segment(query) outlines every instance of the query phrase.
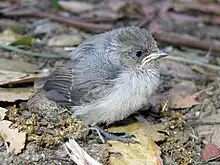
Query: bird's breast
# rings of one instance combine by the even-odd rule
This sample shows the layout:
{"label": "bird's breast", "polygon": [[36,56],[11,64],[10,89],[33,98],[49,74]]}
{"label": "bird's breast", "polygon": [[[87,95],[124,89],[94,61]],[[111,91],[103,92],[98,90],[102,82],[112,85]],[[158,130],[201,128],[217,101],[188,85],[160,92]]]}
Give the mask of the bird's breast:
{"label": "bird's breast", "polygon": [[127,81],[127,85],[125,85],[131,89],[133,89],[134,95],[139,95],[147,97],[151,96],[156,90],[158,88],[160,75],[159,76],[159,71],[155,69],[150,69],[146,70],[129,70],[122,75],[123,78],[122,79],[124,82],[125,84]]}

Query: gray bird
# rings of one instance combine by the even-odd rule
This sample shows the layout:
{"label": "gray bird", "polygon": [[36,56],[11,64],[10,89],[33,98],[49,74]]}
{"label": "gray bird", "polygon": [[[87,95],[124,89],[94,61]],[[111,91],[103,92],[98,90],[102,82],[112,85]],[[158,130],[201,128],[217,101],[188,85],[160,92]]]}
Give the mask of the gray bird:
{"label": "gray bird", "polygon": [[136,27],[126,27],[117,29],[90,37],[78,46],[74,51],[70,53],[70,59],[54,70],[48,77],[40,79],[36,82],[36,86],[40,87],[45,91],[48,98],[70,108],[71,112],[85,121],[88,125],[93,126],[103,123],[108,124],[124,119],[133,113],[148,105],[151,98],[159,84],[159,78],[160,76],[158,67],[159,63],[158,59],[166,56],[166,54],[160,52],[155,41],[150,33],[143,29]]}

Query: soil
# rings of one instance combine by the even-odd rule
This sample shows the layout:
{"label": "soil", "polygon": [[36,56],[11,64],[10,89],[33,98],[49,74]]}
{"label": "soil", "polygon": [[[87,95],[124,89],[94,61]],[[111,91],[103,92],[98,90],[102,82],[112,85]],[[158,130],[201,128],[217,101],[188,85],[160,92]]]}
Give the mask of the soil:
{"label": "soil", "polygon": [[[220,164],[218,158],[211,160],[204,160],[204,147],[210,143],[220,146],[219,134],[220,94],[220,69],[213,69],[204,66],[209,65],[220,66],[219,51],[212,51],[212,47],[208,50],[200,49],[182,44],[174,45],[168,42],[164,42],[157,38],[157,42],[160,48],[175,56],[203,63],[203,66],[192,63],[186,63],[181,61],[165,60],[161,62],[161,83],[156,94],[157,102],[157,109],[160,117],[155,119],[152,123],[165,123],[167,126],[168,137],[165,141],[158,143],[162,152],[161,156],[165,165],[189,165]],[[7,145],[2,138],[0,141],[0,164],[8,165],[29,164],[55,165],[60,164],[64,165],[75,164],[65,151],[64,144],[70,137],[74,137],[81,147],[90,155],[95,159],[104,164],[108,164],[108,144],[102,144],[98,136],[90,130],[80,119],[73,117],[68,110],[45,98],[44,93],[39,92],[26,101],[17,100],[13,102],[0,101],[0,106],[10,110],[4,119],[12,121],[14,126],[27,133],[26,142],[25,147],[20,154],[7,153]],[[174,1],[168,0],[155,2],[151,1],[138,0],[135,4],[128,0],[128,5],[123,5],[123,8],[113,10],[111,5],[101,6],[102,0],[92,0],[86,1],[96,5],[98,9],[106,10],[106,6],[110,8],[116,14],[121,16],[117,18],[109,14],[101,24],[111,24],[113,28],[133,25],[140,26],[149,30],[154,34],[155,31],[159,33],[174,33],[179,36],[184,35],[191,37],[196,37],[199,41],[208,40],[212,43],[219,44],[220,40],[220,33],[219,24],[211,22],[208,23],[201,20],[195,22],[187,17],[189,21],[185,21],[181,19],[173,19],[166,17],[171,11],[179,14],[186,13],[192,15],[196,12],[186,9],[181,13],[174,7],[169,7],[174,5]],[[89,32],[80,27],[75,27],[47,18],[43,18],[31,16],[18,16],[18,12],[15,16],[4,16],[2,6],[4,2],[0,2],[0,28],[1,32],[9,28],[17,33],[24,35],[28,35],[39,40],[30,46],[24,47],[24,51],[31,50],[29,51],[45,54],[52,54],[61,57],[67,58],[71,48],[75,47],[86,38],[96,32]],[[15,61],[20,61],[29,63],[36,67],[28,73],[37,73],[46,74],[47,69],[51,69],[57,64],[66,60],[62,58],[57,59],[38,57],[4,49],[0,49],[1,59],[9,59]],[[4,3],[16,4],[17,8],[21,12],[26,9],[74,18],[80,18],[81,13],[77,14],[72,13],[60,8],[52,8],[52,0],[36,1],[38,0],[20,0],[16,2],[12,0]],[[170,104],[164,109],[164,103],[169,100],[170,92],[176,85],[185,82],[191,83],[193,93],[188,90],[179,90],[179,92],[185,92],[185,96],[191,96],[197,92],[203,91],[195,99],[200,103],[183,108],[173,108]],[[65,44],[55,42],[51,45],[48,45],[49,40],[56,36],[67,35],[76,36],[77,40],[69,42],[65,40]],[[33,87],[33,81],[24,84],[4,85],[3,88],[18,87]],[[196,11],[197,16],[212,16],[217,14],[203,13]],[[149,16],[150,11],[153,11],[151,20],[145,14]],[[206,2],[220,6],[217,2]],[[164,16],[162,12],[166,6],[167,7]],[[32,124],[25,123],[26,120],[30,120]],[[121,6],[115,1],[115,6]],[[100,30],[104,32],[103,27],[100,26]],[[178,3],[182,4],[183,2],[179,0]],[[188,102],[193,102],[193,100],[188,100]],[[93,20],[87,20],[89,23]],[[171,5],[163,5],[167,3]]]}

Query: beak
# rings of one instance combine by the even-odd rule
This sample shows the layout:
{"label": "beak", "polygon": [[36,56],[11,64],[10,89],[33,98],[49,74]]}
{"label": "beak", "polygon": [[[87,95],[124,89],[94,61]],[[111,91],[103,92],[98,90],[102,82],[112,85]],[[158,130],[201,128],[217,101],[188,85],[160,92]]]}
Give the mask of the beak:
{"label": "beak", "polygon": [[141,66],[142,66],[149,62],[154,60],[154,61],[167,56],[169,55],[165,53],[160,52],[162,53],[153,53],[147,56],[143,59],[141,63],[142,63]]}

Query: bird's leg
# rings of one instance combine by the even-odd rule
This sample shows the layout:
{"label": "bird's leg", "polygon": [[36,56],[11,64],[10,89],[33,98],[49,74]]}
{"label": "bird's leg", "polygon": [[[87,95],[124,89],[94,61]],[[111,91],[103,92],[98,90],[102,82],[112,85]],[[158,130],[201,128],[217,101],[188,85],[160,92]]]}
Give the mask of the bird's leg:
{"label": "bird's leg", "polygon": [[130,138],[135,137],[134,135],[127,133],[116,133],[108,132],[101,128],[97,126],[94,126],[89,128],[92,130],[95,130],[99,136],[102,142],[105,143],[105,140],[111,140],[120,141],[126,143],[138,143],[138,142]]}
{"label": "bird's leg", "polygon": [[99,137],[103,144],[104,142],[105,144],[105,140],[103,136],[100,132],[100,130],[96,127],[89,127],[90,130],[95,130]]}

